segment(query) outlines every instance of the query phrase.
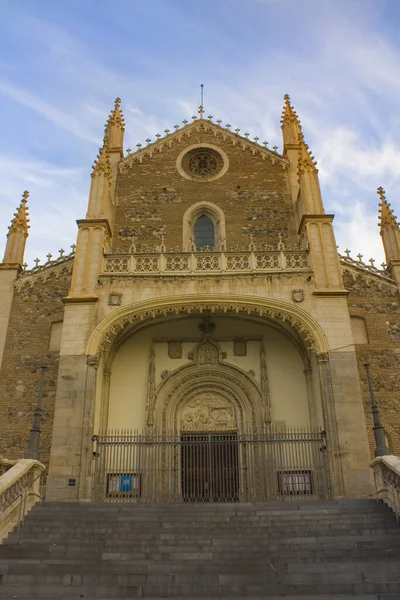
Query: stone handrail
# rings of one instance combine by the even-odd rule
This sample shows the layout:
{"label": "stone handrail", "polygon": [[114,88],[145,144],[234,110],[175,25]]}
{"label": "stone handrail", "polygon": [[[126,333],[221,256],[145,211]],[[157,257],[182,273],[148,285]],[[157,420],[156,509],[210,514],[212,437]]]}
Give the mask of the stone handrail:
{"label": "stone handrail", "polygon": [[123,254],[105,254],[102,275],[113,274],[127,274],[144,275],[159,274],[168,275],[216,273],[258,273],[307,271],[311,269],[308,251],[300,250],[241,251],[228,251],[170,252]]}
{"label": "stone handrail", "polygon": [[19,527],[22,520],[32,507],[36,503],[42,499],[41,492],[41,480],[45,470],[45,466],[36,460],[22,459],[18,461],[0,477],[0,542],[15,526]]}
{"label": "stone handrail", "polygon": [[400,518],[400,457],[389,455],[375,458],[371,464],[374,474],[375,483],[377,498],[383,501],[395,512],[398,522]]}
{"label": "stone handrail", "polygon": [[0,454],[0,477],[13,466],[19,461],[14,460],[14,461],[6,459],[2,456]]}

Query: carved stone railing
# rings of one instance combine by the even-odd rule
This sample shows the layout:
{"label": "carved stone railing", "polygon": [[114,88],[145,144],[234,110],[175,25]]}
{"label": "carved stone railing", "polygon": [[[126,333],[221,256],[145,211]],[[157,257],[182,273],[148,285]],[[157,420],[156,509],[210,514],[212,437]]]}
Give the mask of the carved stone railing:
{"label": "carved stone railing", "polygon": [[389,455],[375,458],[371,464],[374,474],[375,483],[377,498],[383,501],[395,512],[397,521],[400,521],[400,457]]}
{"label": "carved stone railing", "polygon": [[0,454],[0,477],[6,472],[14,466],[18,461],[14,460],[14,461],[3,458]]}
{"label": "carved stone railing", "polygon": [[105,254],[102,274],[168,275],[201,274],[257,273],[288,272],[306,271],[311,269],[308,252],[304,250],[276,250],[272,251],[232,251],[216,252],[212,251],[190,252],[182,252],[119,254]]}
{"label": "carved stone railing", "polygon": [[41,500],[41,482],[45,469],[45,465],[35,460],[23,459],[18,461],[0,477],[0,542],[15,526],[19,527],[24,517],[34,505]]}

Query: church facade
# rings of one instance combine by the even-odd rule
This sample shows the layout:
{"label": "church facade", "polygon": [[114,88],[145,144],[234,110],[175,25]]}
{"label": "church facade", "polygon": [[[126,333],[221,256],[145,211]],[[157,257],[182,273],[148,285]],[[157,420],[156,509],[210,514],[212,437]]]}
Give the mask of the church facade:
{"label": "church facade", "polygon": [[[400,455],[400,230],[383,192],[379,187],[381,233],[387,260],[381,269],[337,252],[332,216],[324,211],[315,161],[305,141],[300,122],[287,95],[282,116],[283,154],[209,117],[205,119],[202,106],[193,122],[185,122],[134,152],[123,150],[124,121],[119,98],[107,122],[103,145],[93,167],[87,214],[77,221],[78,235],[72,251],[27,270],[23,259],[28,230],[27,191],[12,221],[0,274],[0,453],[9,458],[21,458],[26,450],[35,407],[41,366],[45,366],[40,445],[41,459],[49,466],[46,495],[51,500],[96,500],[96,490],[107,495],[129,492],[127,498],[146,497],[146,488],[177,496],[198,483],[197,498],[207,499],[209,480],[198,484],[199,474],[212,469],[221,489],[229,485],[235,500],[243,499],[243,487],[262,486],[263,473],[278,477],[265,497],[276,497],[276,486],[296,480],[302,495],[310,491],[317,475],[305,454],[295,460],[288,450],[298,440],[315,440],[317,462],[324,455],[328,494],[335,497],[367,496],[371,494],[369,464],[373,449],[372,420],[364,363],[368,361],[389,448]],[[284,470],[277,457],[276,447],[286,454]],[[229,475],[220,475],[229,461]],[[214,454],[207,454],[206,441]],[[246,461],[246,483],[242,477]]]}

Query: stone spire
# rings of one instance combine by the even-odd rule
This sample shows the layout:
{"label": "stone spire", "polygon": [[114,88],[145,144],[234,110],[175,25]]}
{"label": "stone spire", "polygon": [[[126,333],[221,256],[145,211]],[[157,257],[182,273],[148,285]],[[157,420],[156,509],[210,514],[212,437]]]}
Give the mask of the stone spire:
{"label": "stone spire", "polygon": [[7,241],[3,263],[8,264],[17,264],[21,266],[24,262],[24,255],[26,240],[28,236],[29,224],[27,203],[29,195],[29,191],[24,191],[20,204],[11,222],[7,236]]}
{"label": "stone spire", "polygon": [[110,149],[108,141],[106,137],[103,147],[101,147],[92,167],[92,172],[91,177],[93,178],[103,173],[110,184],[111,170],[111,164],[109,154],[109,149]]}
{"label": "stone spire", "polygon": [[284,147],[291,145],[299,145],[303,138],[301,123],[296,112],[290,102],[290,98],[287,93],[284,97],[285,103],[282,114],[281,121],[281,125]]}
{"label": "stone spire", "polygon": [[104,141],[109,143],[109,151],[118,151],[122,152],[123,148],[125,125],[123,114],[121,108],[121,100],[118,96],[115,101],[114,108],[110,114],[105,128]]}
{"label": "stone spire", "polygon": [[87,218],[109,218],[110,214],[110,204],[109,200],[112,181],[112,171],[109,147],[109,143],[106,138],[103,147],[99,149],[99,152],[93,165],[91,177],[92,179],[89,198]]}
{"label": "stone spire", "polygon": [[379,206],[379,220],[380,232],[386,257],[386,261],[388,265],[391,261],[400,259],[400,232],[399,225],[391,207],[390,203],[387,202],[384,189],[380,187],[376,189],[380,199]]}

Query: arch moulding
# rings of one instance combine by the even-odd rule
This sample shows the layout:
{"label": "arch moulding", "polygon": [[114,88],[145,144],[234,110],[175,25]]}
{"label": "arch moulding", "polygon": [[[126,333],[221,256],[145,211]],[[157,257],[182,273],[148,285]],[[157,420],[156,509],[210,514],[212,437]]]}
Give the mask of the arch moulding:
{"label": "arch moulding", "polygon": [[320,325],[304,310],[281,300],[262,298],[251,296],[234,295],[229,298],[229,302],[217,295],[188,295],[176,297],[171,296],[132,304],[120,308],[112,312],[97,325],[90,338],[87,347],[87,356],[100,358],[101,353],[109,348],[118,335],[124,331],[127,327],[142,324],[146,321],[165,318],[172,315],[183,315],[198,314],[203,312],[214,313],[222,313],[228,315],[243,315],[286,323],[303,337],[312,352],[323,355],[329,351],[328,341]]}

